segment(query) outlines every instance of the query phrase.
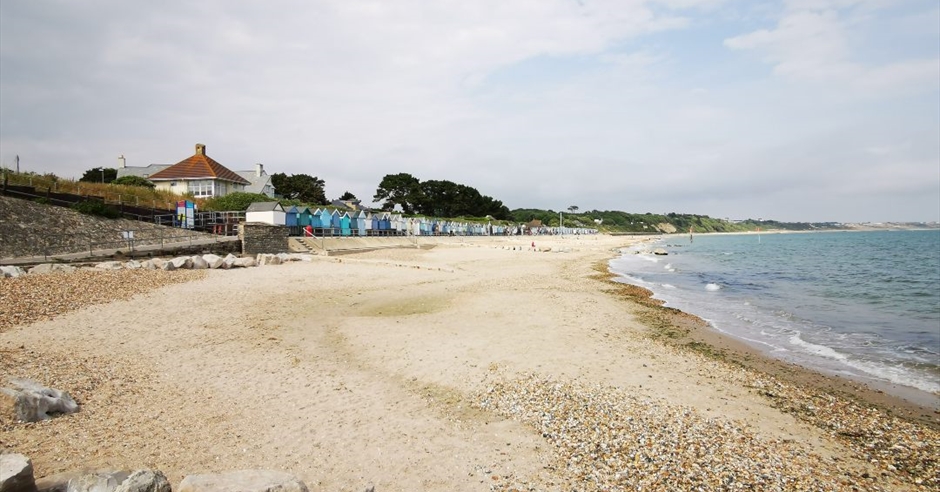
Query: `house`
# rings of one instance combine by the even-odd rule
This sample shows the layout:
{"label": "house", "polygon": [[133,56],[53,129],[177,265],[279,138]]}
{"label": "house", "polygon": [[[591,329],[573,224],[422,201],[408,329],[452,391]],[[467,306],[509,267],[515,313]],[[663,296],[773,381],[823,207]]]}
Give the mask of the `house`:
{"label": "house", "polygon": [[251,183],[245,187],[244,191],[250,193],[263,194],[273,198],[275,197],[275,189],[271,180],[271,176],[264,171],[264,165],[256,162],[254,171],[235,171],[240,176]]}
{"label": "house", "polygon": [[165,189],[181,195],[190,192],[197,197],[222,196],[235,191],[265,194],[273,198],[275,190],[271,181],[271,176],[265,172],[262,164],[256,164],[254,171],[232,171],[206,155],[206,145],[196,143],[196,154],[174,165],[164,164],[151,164],[147,166],[126,166],[126,161],[123,156],[119,157],[117,177],[138,176],[153,181],[157,189]]}
{"label": "house", "polygon": [[253,202],[246,210],[246,222],[259,222],[274,225],[286,225],[286,213],[283,207],[277,202]]}

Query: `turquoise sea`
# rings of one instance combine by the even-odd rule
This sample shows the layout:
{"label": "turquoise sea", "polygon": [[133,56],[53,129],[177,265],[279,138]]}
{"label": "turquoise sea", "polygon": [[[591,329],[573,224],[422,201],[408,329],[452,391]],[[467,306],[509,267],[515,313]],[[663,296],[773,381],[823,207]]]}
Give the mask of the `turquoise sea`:
{"label": "turquoise sea", "polygon": [[860,380],[890,392],[936,406],[940,392],[940,230],[915,231],[829,232],[794,234],[768,234],[668,236],[651,246],[667,249],[668,256],[638,254],[633,250],[624,250],[622,256],[609,262],[613,272],[622,276],[622,281],[646,287],[669,305],[707,320],[715,329],[742,340],[772,355],[816,370]]}

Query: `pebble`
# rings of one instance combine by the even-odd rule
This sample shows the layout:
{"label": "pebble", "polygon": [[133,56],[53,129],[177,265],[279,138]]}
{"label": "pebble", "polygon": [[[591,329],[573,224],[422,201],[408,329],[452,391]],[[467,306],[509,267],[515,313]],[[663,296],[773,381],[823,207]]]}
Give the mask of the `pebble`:
{"label": "pebble", "polygon": [[120,270],[108,271],[86,269],[43,275],[26,275],[14,278],[0,278],[0,332],[13,326],[22,325],[44,320],[89,306],[128,298],[169,285],[203,278],[205,271]]}
{"label": "pebble", "polygon": [[[511,380],[499,379],[475,398],[475,406],[529,424],[552,445],[554,457],[551,467],[558,470],[568,490],[807,490],[824,491],[849,490],[893,490],[898,481],[886,480],[880,484],[863,476],[867,472],[818,455],[790,440],[763,438],[742,423],[722,418],[708,418],[692,408],[640,397],[618,388],[570,381],[558,381],[532,373]],[[902,482],[922,484],[924,476],[936,485],[936,454],[912,458],[923,467],[906,477],[894,477]],[[918,429],[910,438],[922,437],[930,429]],[[925,452],[936,453],[937,446],[925,446]],[[926,436],[937,444],[937,434]],[[853,416],[845,415],[845,422],[853,422]]]}

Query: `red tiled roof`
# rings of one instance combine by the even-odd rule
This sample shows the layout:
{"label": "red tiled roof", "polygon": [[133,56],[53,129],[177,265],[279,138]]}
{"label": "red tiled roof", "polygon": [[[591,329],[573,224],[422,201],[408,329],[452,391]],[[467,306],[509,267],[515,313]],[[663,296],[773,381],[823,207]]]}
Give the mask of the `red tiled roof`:
{"label": "red tiled roof", "polygon": [[194,155],[182,161],[152,175],[147,179],[154,181],[180,179],[214,179],[223,180],[246,185],[251,183],[206,155],[198,152]]}

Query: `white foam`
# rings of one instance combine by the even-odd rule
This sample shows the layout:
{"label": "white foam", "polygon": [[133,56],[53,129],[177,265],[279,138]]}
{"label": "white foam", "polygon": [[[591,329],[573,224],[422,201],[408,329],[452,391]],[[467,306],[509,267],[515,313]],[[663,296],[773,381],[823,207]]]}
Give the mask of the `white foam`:
{"label": "white foam", "polygon": [[831,348],[826,346],[814,344],[801,339],[799,331],[790,337],[789,342],[794,345],[798,346],[801,350],[815,355],[841,361],[845,361],[847,357]]}
{"label": "white foam", "polygon": [[713,283],[709,283],[705,285],[705,290],[710,291],[717,291],[721,289],[721,286],[717,284]]}
{"label": "white foam", "polygon": [[666,283],[660,285],[663,286],[661,287],[668,289],[676,289],[677,287],[673,285]]}

